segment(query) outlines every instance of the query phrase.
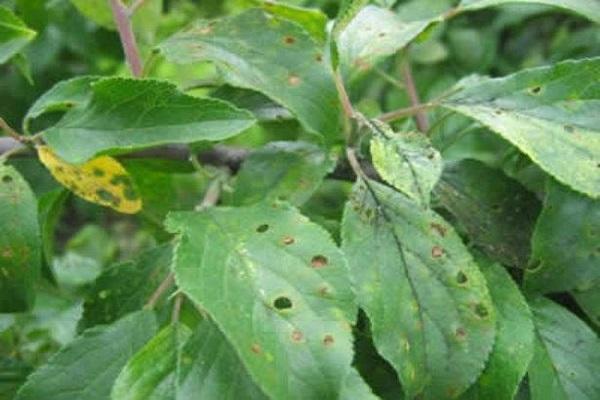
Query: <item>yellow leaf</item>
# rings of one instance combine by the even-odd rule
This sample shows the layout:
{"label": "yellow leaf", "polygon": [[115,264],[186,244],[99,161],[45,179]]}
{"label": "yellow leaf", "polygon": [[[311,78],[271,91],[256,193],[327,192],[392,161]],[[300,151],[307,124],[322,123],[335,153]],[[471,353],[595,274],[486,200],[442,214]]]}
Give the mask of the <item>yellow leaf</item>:
{"label": "yellow leaf", "polygon": [[53,175],[56,180],[80,197],[91,202],[112,208],[122,213],[131,214],[139,212],[142,207],[142,202],[132,183],[129,175],[123,166],[114,158],[107,156],[101,156],[93,159],[81,165],[70,164],[61,159],[47,146],[38,146],[37,150],[39,159]]}

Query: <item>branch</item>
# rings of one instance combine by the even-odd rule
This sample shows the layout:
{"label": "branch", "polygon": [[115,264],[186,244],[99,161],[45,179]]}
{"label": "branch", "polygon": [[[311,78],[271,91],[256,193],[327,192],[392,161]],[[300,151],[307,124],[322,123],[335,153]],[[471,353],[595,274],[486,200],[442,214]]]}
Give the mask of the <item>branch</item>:
{"label": "branch", "polygon": [[436,106],[436,104],[430,103],[425,103],[397,110],[382,114],[376,118],[383,122],[392,122],[396,120],[410,116],[414,116],[419,114],[428,109]]}
{"label": "branch", "polygon": [[8,124],[4,119],[0,117],[0,129],[2,130],[9,136],[13,139],[19,142],[23,142],[23,136],[18,133],[11,127]]}
{"label": "branch", "polygon": [[406,60],[402,62],[401,71],[408,95],[410,99],[412,106],[415,110],[415,120],[417,127],[420,131],[426,133],[429,129],[429,125],[427,117],[423,109],[418,109],[422,107],[417,89],[414,80],[409,62]]}
{"label": "branch", "polygon": [[132,74],[136,77],[142,77],[143,69],[140,55],[132,28],[131,21],[131,14],[129,9],[119,0],[110,0],[114,20],[118,30],[121,42],[126,59],[130,67]]}
{"label": "branch", "polygon": [[170,272],[166,277],[160,284],[150,297],[144,308],[150,310],[154,308],[159,300],[166,291],[173,285],[175,281],[173,272]]}

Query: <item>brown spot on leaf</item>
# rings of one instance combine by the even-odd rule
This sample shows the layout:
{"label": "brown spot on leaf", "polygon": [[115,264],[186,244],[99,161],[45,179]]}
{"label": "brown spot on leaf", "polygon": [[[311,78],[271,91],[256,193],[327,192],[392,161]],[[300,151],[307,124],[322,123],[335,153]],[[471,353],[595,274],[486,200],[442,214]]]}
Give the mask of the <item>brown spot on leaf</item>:
{"label": "brown spot on leaf", "polygon": [[444,226],[438,223],[433,222],[430,226],[432,227],[431,228],[437,232],[440,236],[445,237],[447,230]]}
{"label": "brown spot on leaf", "polygon": [[290,45],[294,44],[296,41],[296,39],[292,36],[285,36],[283,41],[284,41],[285,44]]}
{"label": "brown spot on leaf", "polygon": [[302,332],[298,330],[294,330],[291,335],[291,337],[294,342],[298,342],[302,341],[303,337],[303,336]]}
{"label": "brown spot on leaf", "polygon": [[335,341],[333,336],[329,334],[328,334],[324,336],[323,340],[323,344],[326,346],[331,346],[334,342]]}
{"label": "brown spot on leaf", "polygon": [[315,56],[315,60],[318,62],[322,62],[323,60],[323,56],[322,54],[318,54]]}
{"label": "brown spot on leaf", "polygon": [[289,236],[284,236],[282,240],[283,244],[288,245],[294,244],[295,240],[293,237]]}
{"label": "brown spot on leaf", "polygon": [[311,260],[311,264],[313,268],[322,268],[328,265],[328,258],[322,255],[315,255]]}
{"label": "brown spot on leaf", "polygon": [[262,349],[260,345],[256,343],[253,343],[251,347],[251,351],[256,354],[260,354],[262,353]]}
{"label": "brown spot on leaf", "polygon": [[466,332],[464,328],[463,327],[459,327],[455,330],[455,334],[456,338],[461,340],[465,338],[466,336]]}
{"label": "brown spot on leaf", "polygon": [[298,86],[301,82],[301,78],[298,76],[294,74],[290,74],[288,77],[288,84],[291,86]]}
{"label": "brown spot on leaf", "polygon": [[433,258],[437,258],[441,257],[444,253],[444,251],[442,247],[436,245],[436,246],[433,247],[431,251],[431,254]]}

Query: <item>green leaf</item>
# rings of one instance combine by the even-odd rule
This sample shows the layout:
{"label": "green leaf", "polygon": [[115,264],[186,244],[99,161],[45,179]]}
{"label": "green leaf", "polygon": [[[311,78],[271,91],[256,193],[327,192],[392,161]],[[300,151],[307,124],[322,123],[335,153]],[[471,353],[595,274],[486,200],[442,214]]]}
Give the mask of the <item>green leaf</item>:
{"label": "green leaf", "polygon": [[238,15],[213,21],[201,20],[192,28],[175,35],[159,46],[162,51],[169,60],[180,63],[190,63],[204,61],[213,61],[219,67],[225,78],[230,84],[259,91],[290,109],[308,131],[323,136],[330,142],[338,140],[341,128],[339,116],[341,110],[337,93],[330,68],[326,64],[324,57],[324,49],[315,42],[303,28],[293,22],[270,15],[261,10],[254,9]]}
{"label": "green leaf", "polygon": [[51,265],[55,252],[55,232],[64,208],[64,205],[69,195],[68,191],[64,189],[56,189],[39,197],[38,205],[39,220],[41,231],[41,236],[44,259],[48,265]]}
{"label": "green leaf", "polygon": [[78,10],[82,14],[99,25],[105,28],[115,30],[115,25],[113,19],[113,15],[110,6],[110,0],[70,0],[71,2]]}
{"label": "green leaf", "polygon": [[543,169],[561,182],[592,197],[600,198],[600,166],[598,158],[600,151],[600,130],[597,117],[600,112],[600,57],[575,61],[566,61],[550,66],[524,70],[503,78],[468,79],[458,84],[456,93],[442,101],[443,106],[473,118],[499,134],[517,147]]}
{"label": "green leaf", "polygon": [[41,244],[36,199],[28,184],[23,178],[12,166],[5,165],[0,162],[0,219],[2,228],[0,230],[0,313],[22,312],[32,307],[35,297],[35,285],[40,274],[41,264]]}
{"label": "green leaf", "polygon": [[200,203],[209,181],[209,173],[197,171],[187,162],[171,160],[151,159],[131,159],[121,161],[127,170],[143,202],[141,214],[146,220],[157,226],[162,226],[164,219],[169,211],[192,210]]}
{"label": "green leaf", "polygon": [[274,16],[294,22],[301,26],[311,37],[321,44],[325,44],[327,39],[326,26],[328,19],[326,15],[319,9],[304,8],[286,4],[276,3],[271,0],[262,0],[260,2],[263,9]]}
{"label": "green leaf", "polygon": [[157,329],[157,324],[153,313],[149,311],[141,311],[129,315],[112,325],[96,327],[86,331],[53,356],[48,362],[30,375],[26,383],[19,392],[15,400],[109,400],[110,391],[114,381],[129,358],[149,340],[155,333]]}
{"label": "green leaf", "polygon": [[422,133],[414,132],[404,132],[394,133],[389,126],[374,120],[368,123],[374,135],[370,145],[370,149],[374,167],[384,180],[423,206],[429,206],[431,192],[442,174],[443,163],[440,153],[432,147],[430,142]]}
{"label": "green leaf", "polygon": [[341,64],[346,68],[364,70],[369,68],[383,57],[392,55],[406,46],[431,24],[433,20],[404,21],[396,14],[388,10],[374,6],[366,6],[358,14],[339,34],[338,49]]}
{"label": "green leaf", "polygon": [[530,254],[530,241],[536,219],[540,210],[540,204],[536,197],[516,181],[508,177],[498,170],[491,168],[480,162],[472,160],[465,160],[445,168],[443,176],[435,192],[442,206],[446,208],[464,229],[472,242],[491,258],[511,266],[526,267]]}
{"label": "green leaf", "polygon": [[172,256],[172,247],[168,245],[162,245],[141,254],[136,260],[113,264],[104,270],[91,287],[84,303],[84,313],[79,325],[83,329],[100,324],[112,323],[127,314],[142,308],[155,290],[168,274]]}
{"label": "green leaf", "polygon": [[532,255],[531,262],[525,274],[525,286],[529,289],[542,292],[558,292],[578,288],[584,290],[600,280],[600,239],[600,200],[594,200],[573,191],[549,179],[544,208],[537,222],[532,241]]}
{"label": "green leaf", "polygon": [[600,325],[600,284],[596,284],[591,287],[584,290],[578,290],[572,291],[572,294],[577,303],[581,308],[587,315],[594,324]]}
{"label": "green leaf", "polygon": [[600,3],[595,0],[462,0],[459,7],[467,11],[480,9],[499,5],[515,3],[536,3],[559,7],[579,14],[597,23],[600,23]]}
{"label": "green leaf", "polygon": [[244,162],[237,176],[232,201],[233,205],[247,205],[263,201],[283,200],[297,206],[301,205],[308,200],[320,185],[325,177],[335,166],[335,160],[321,148],[313,144],[297,141],[299,142],[271,142],[264,147],[252,153]]}
{"label": "green leaf", "polygon": [[170,143],[186,143],[203,140],[218,141],[235,135],[254,124],[254,119],[250,113],[238,109],[220,100],[193,97],[178,91],[174,85],[163,81],[116,78],[106,78],[92,84],[92,96],[87,103],[68,112],[58,124],[46,131],[43,136],[46,141],[59,157],[70,163],[81,163],[100,153],[111,151],[127,151]]}
{"label": "green leaf", "polygon": [[600,374],[600,340],[594,332],[583,322],[570,312],[550,300],[540,297],[530,301],[530,306],[533,312],[536,331],[535,353],[529,368],[529,384],[533,400],[595,400],[600,398],[600,382],[598,378]]}
{"label": "green leaf", "polygon": [[37,99],[29,109],[24,117],[23,128],[26,133],[30,133],[30,127],[32,120],[48,112],[66,111],[76,106],[82,106],[88,102],[91,95],[91,85],[101,78],[94,76],[82,76],[59,82]]}
{"label": "green leaf", "polygon": [[298,399],[313,398],[337,398],[351,367],[352,349],[350,326],[356,315],[356,308],[350,285],[345,258],[325,231],[288,206],[259,204],[251,207],[235,208],[213,208],[199,213],[181,212],[169,214],[166,225],[169,231],[180,234],[173,266],[178,286],[188,297],[209,313],[240,356],[250,374],[266,394],[274,398]]}
{"label": "green leaf", "polygon": [[185,325],[171,324],[162,330],[128,361],[116,380],[111,395],[111,400],[174,400],[175,398],[177,376],[176,375],[178,354],[182,346],[192,333]]}
{"label": "green leaf", "polygon": [[497,313],[497,333],[494,347],[484,371],[475,384],[460,398],[464,400],[471,399],[500,400],[513,399],[526,372],[533,355],[534,346],[534,329],[531,312],[518,287],[504,268],[497,264],[490,264],[482,269],[486,279]]}
{"label": "green leaf", "polygon": [[11,10],[6,7],[0,5],[0,64],[3,64],[16,55],[31,41],[35,38],[36,32],[28,28],[23,21],[16,16]]}
{"label": "green leaf", "polygon": [[484,277],[461,241],[450,225],[431,210],[424,209],[414,202],[392,189],[372,181],[359,181],[346,207],[342,229],[342,247],[349,261],[360,306],[365,310],[371,321],[374,342],[379,352],[396,369],[408,398],[420,396],[424,399],[455,398],[467,389],[482,371],[494,342],[496,316]]}
{"label": "green leaf", "polygon": [[177,399],[208,399],[231,400],[243,399],[248,400],[263,400],[267,398],[249,376],[234,348],[230,344],[214,323],[209,320],[204,320],[199,323],[190,339],[186,343],[181,353],[179,364],[177,387]]}
{"label": "green leaf", "polygon": [[251,90],[226,85],[222,85],[218,89],[211,93],[212,97],[218,98],[233,104],[238,107],[252,112],[255,117],[258,121],[274,121],[289,120],[294,118],[292,114],[284,107],[274,102],[269,98],[261,93]]}
{"label": "green leaf", "polygon": [[359,13],[371,0],[342,0],[340,5],[334,26],[332,31],[334,39],[338,39],[339,34],[354,20]]}

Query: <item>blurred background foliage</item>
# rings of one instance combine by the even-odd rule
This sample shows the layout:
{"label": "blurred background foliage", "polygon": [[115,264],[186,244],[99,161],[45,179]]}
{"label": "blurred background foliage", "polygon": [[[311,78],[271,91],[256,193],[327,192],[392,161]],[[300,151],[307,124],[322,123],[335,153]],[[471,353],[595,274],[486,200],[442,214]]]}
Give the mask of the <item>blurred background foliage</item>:
{"label": "blurred background foliage", "polygon": [[[78,200],[59,187],[37,161],[24,157],[11,161],[24,175],[40,200],[40,215],[44,216],[45,276],[34,310],[24,315],[0,315],[0,399],[8,399],[32,368],[46,360],[50,354],[75,336],[82,311],[82,302],[91,284],[107,266],[131,258],[168,238],[161,228],[161,222],[169,209],[191,209],[197,204],[210,178],[219,172],[184,161],[127,159],[126,164],[147,203],[140,221]],[[399,70],[400,57],[409,57],[416,82],[423,99],[431,99],[448,89],[460,78],[474,74],[500,76],[522,69],[560,61],[600,55],[600,27],[578,16],[537,5],[513,5],[465,14],[430,28],[404,53],[386,60],[349,81],[350,93],[360,110],[369,116],[410,105],[402,87]],[[117,33],[111,29],[110,17],[95,11],[91,0],[0,0],[0,4],[14,10],[38,35],[22,56],[0,67],[0,115],[15,127],[19,127],[28,108],[39,96],[59,81],[82,75],[128,75]],[[155,45],[197,18],[213,18],[241,11],[257,4],[251,0],[148,0],[134,25],[149,77],[171,80],[191,94],[232,97],[231,88],[222,88],[218,73],[210,64],[174,65],[163,60],[152,51]],[[444,154],[446,160],[475,159],[504,170],[534,192],[540,193],[544,177],[509,144],[468,119],[440,112],[431,115],[434,143]],[[337,235],[341,210],[351,184],[328,179],[303,206],[303,212]],[[285,118],[263,122],[227,143],[252,149],[272,140],[289,140],[305,135],[297,123]],[[406,21],[437,15],[457,4],[452,0],[378,0],[378,5],[393,9]],[[338,0],[289,0],[289,4],[319,8],[332,18],[337,14]],[[34,132],[55,121],[60,115],[50,115],[37,122]]]}

